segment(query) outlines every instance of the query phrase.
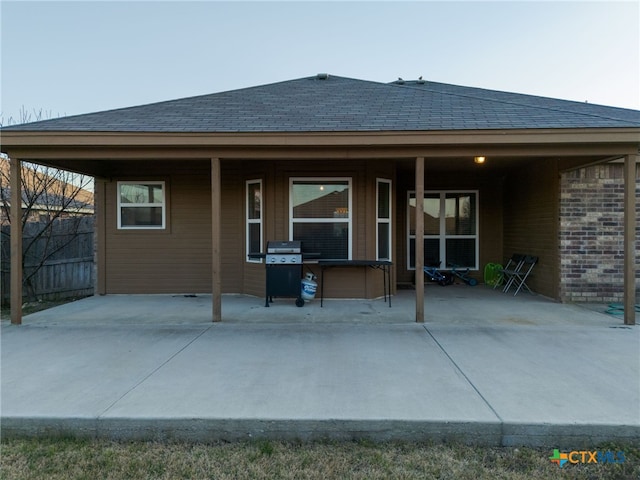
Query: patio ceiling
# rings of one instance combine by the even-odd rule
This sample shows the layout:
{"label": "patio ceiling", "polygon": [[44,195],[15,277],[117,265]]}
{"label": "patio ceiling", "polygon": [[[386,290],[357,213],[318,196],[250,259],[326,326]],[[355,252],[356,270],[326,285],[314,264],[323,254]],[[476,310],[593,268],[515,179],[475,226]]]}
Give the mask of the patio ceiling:
{"label": "patio ceiling", "polygon": [[[575,157],[541,156],[488,156],[485,164],[476,166],[472,156],[444,158],[426,158],[426,167],[428,172],[453,173],[474,170],[487,174],[504,175],[528,164],[553,158],[559,160],[559,167],[561,171],[565,171],[623,158],[619,155],[595,155]],[[125,162],[134,161],[139,165],[147,164],[157,167],[161,164],[177,161],[189,162],[190,161],[209,162],[209,158],[191,159],[181,159],[177,156],[175,160],[169,160],[126,158],[108,160],[46,159],[31,159],[35,162],[52,167],[103,178],[113,175],[113,169]],[[413,175],[415,164],[415,158],[397,159],[398,173],[409,173]]]}

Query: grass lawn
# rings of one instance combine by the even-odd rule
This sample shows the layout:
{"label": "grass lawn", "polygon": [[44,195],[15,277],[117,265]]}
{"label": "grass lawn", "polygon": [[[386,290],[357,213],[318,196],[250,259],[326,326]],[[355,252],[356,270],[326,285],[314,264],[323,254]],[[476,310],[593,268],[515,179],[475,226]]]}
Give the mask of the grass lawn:
{"label": "grass lawn", "polygon": [[242,443],[191,444],[173,443],[120,443],[101,440],[43,439],[12,439],[2,441],[0,456],[0,478],[7,479],[263,479],[453,479],[457,480],[500,479],[626,479],[640,479],[640,448],[620,445],[606,445],[592,450],[624,452],[624,464],[566,464],[561,468],[549,461],[554,449],[508,448],[486,448],[455,445],[437,445],[406,443],[337,442],[298,443],[270,441],[258,441]]}

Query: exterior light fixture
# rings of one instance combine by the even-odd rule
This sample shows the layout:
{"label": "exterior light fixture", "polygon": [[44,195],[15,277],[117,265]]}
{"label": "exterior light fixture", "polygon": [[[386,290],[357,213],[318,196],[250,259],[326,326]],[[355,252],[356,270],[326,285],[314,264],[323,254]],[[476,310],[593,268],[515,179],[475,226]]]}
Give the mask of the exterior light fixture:
{"label": "exterior light fixture", "polygon": [[477,164],[484,164],[486,160],[486,157],[482,156],[475,156],[474,158],[474,162]]}

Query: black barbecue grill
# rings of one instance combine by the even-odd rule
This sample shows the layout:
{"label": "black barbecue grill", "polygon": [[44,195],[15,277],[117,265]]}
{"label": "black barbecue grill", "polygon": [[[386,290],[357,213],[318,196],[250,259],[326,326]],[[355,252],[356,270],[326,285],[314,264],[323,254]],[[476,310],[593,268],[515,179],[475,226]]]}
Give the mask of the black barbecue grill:
{"label": "black barbecue grill", "polygon": [[265,256],[266,272],[266,295],[265,306],[269,308],[269,302],[273,302],[273,297],[296,297],[295,305],[301,307],[305,304],[301,296],[302,260],[301,241],[269,241],[267,244],[267,252]]}

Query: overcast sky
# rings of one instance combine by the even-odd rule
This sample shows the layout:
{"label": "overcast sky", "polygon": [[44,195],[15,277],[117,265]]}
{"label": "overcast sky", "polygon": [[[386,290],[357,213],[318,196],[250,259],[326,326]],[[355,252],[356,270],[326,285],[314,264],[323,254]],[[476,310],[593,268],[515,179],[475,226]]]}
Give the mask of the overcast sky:
{"label": "overcast sky", "polygon": [[109,2],[0,1],[1,26],[1,113],[4,121],[17,116],[22,108],[55,117],[118,108],[210,93],[310,76],[323,72],[341,76],[382,82],[423,77],[427,80],[631,108],[640,110],[640,1],[631,1],[435,2],[431,1],[401,2],[309,2],[217,2],[113,1]]}

